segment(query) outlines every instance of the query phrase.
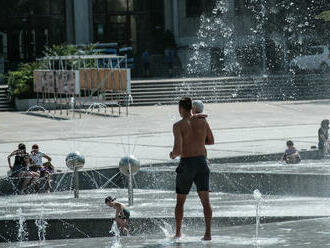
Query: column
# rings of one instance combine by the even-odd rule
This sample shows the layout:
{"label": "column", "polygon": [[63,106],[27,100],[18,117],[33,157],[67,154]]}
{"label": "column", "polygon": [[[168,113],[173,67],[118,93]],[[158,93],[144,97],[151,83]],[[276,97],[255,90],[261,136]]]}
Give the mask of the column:
{"label": "column", "polygon": [[74,6],[74,12],[73,10],[74,16],[74,25],[75,43],[78,44],[86,44],[90,42],[91,31],[90,28],[90,6],[89,1],[91,0],[73,0]]}
{"label": "column", "polygon": [[173,33],[176,40],[177,40],[177,39],[179,35],[179,23],[178,19],[179,21],[178,10],[178,0],[172,0],[173,16],[172,14],[173,20]]}

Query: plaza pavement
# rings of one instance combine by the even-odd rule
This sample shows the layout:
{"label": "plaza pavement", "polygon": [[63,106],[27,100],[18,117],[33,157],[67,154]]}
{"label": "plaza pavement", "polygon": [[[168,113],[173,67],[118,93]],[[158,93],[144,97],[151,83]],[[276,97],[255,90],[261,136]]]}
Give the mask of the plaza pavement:
{"label": "plaza pavement", "polygon": [[[166,106],[158,105],[143,107],[130,107],[128,118],[124,113],[119,117],[106,117],[90,115],[85,115],[80,119],[76,119],[62,120],[40,117],[22,112],[0,112],[0,176],[5,176],[8,169],[7,155],[17,147],[18,143],[22,142],[26,144],[29,152],[34,143],[39,144],[41,150],[52,157],[54,164],[58,169],[67,170],[65,164],[65,157],[69,152],[77,150],[86,157],[85,168],[116,167],[121,157],[128,154],[133,154],[140,159],[142,164],[170,161],[168,155],[172,148],[173,143],[172,126],[174,122],[180,119],[177,105]],[[330,100],[321,100],[317,101],[281,102],[255,102],[233,103],[205,104],[205,113],[209,114],[208,118],[215,137],[215,145],[208,147],[208,154],[210,158],[282,152],[285,148],[285,143],[288,139],[292,139],[298,149],[308,149],[312,146],[317,146],[317,133],[321,120],[330,117]],[[68,117],[63,113],[63,117]]]}

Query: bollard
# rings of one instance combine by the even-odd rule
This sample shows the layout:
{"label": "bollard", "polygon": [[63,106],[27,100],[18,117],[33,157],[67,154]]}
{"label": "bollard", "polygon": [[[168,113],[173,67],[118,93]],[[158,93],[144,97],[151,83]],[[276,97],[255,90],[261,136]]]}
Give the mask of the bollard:
{"label": "bollard", "polygon": [[124,157],[120,159],[119,166],[120,172],[124,175],[128,177],[128,202],[129,206],[132,206],[133,204],[133,177],[138,171],[140,167],[140,163],[133,155],[129,155],[131,156]]}
{"label": "bollard", "polygon": [[74,198],[79,198],[79,176],[78,169],[76,166],[74,169]]}
{"label": "bollard", "polygon": [[80,153],[78,152],[72,152],[67,155],[65,161],[66,161],[66,165],[69,169],[73,170],[74,175],[74,198],[79,198],[79,174],[78,170],[83,167],[85,163],[85,159],[84,156],[80,155]]}

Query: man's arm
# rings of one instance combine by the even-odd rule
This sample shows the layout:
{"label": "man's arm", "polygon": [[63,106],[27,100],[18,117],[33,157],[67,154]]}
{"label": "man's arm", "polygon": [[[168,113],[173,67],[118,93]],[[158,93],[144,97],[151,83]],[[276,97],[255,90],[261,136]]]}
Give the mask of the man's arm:
{"label": "man's arm", "polygon": [[175,159],[176,157],[181,155],[182,151],[182,144],[183,140],[182,139],[182,134],[179,126],[177,123],[173,125],[173,126],[174,144],[172,152],[170,153],[170,157],[171,159]]}
{"label": "man's arm", "polygon": [[192,118],[196,118],[201,119],[202,118],[206,118],[209,116],[207,114],[201,113],[195,113],[197,114],[193,114]]}
{"label": "man's arm", "polygon": [[214,143],[214,137],[211,129],[207,121],[206,122],[206,126],[207,130],[205,144],[208,145],[213,145]]}
{"label": "man's arm", "polygon": [[15,155],[16,155],[17,151],[12,152],[10,155],[9,154],[7,158],[9,167],[11,169],[13,169],[13,166],[12,168],[10,158]]}
{"label": "man's arm", "polygon": [[50,158],[52,157],[50,157],[47,155],[43,153],[43,157],[47,159],[49,163],[52,159]]}

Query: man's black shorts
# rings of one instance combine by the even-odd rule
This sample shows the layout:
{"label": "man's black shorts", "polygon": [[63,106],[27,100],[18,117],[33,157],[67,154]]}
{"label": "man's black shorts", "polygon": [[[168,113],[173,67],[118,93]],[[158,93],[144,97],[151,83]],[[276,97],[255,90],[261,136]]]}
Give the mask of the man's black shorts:
{"label": "man's black shorts", "polygon": [[209,177],[210,171],[208,166],[207,161],[205,156],[197,156],[199,157],[181,158],[180,163],[176,170],[177,174],[176,179],[176,194],[188,194],[191,188],[193,181],[197,187],[197,191],[209,191]]}

